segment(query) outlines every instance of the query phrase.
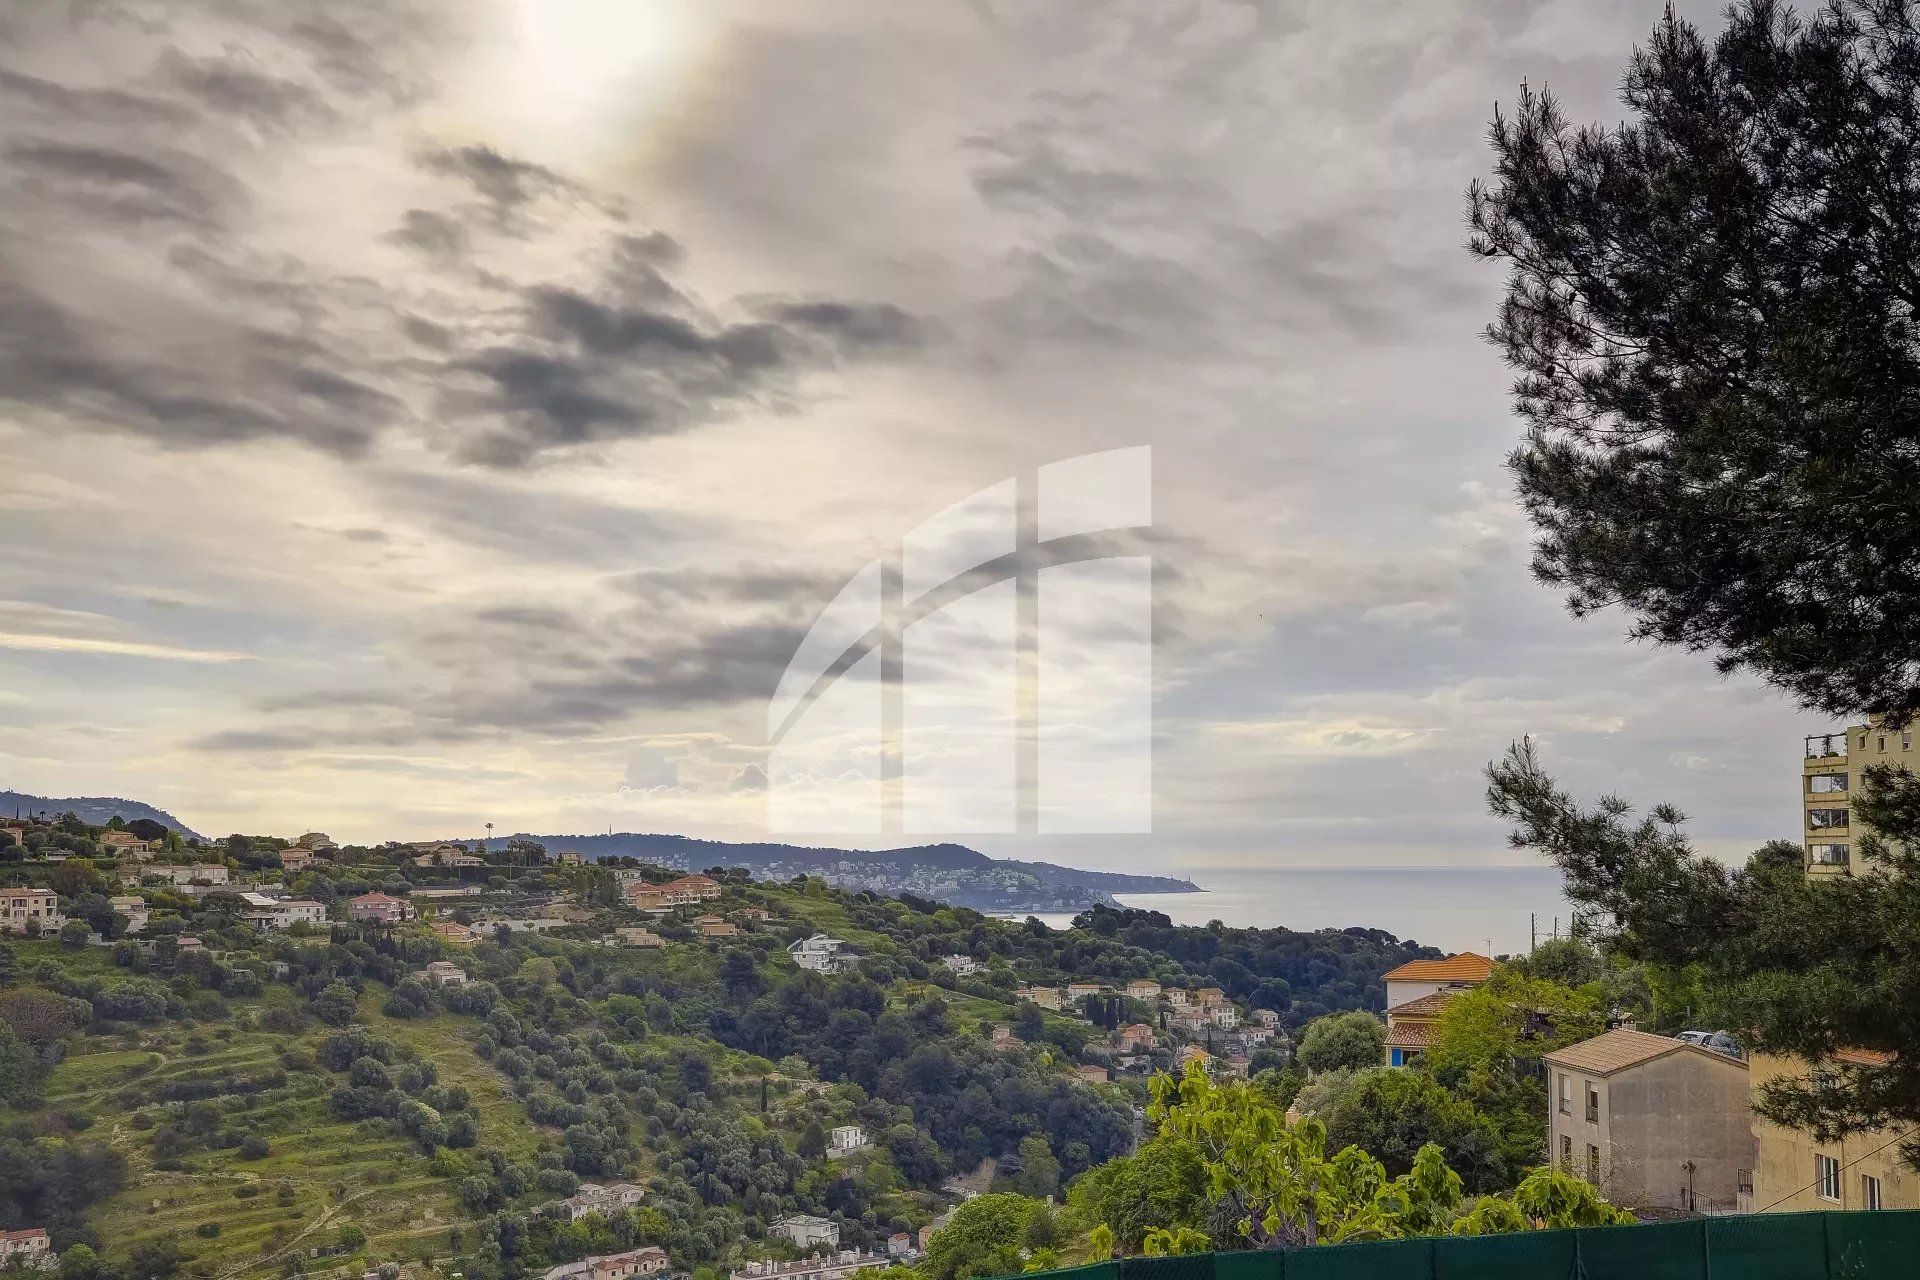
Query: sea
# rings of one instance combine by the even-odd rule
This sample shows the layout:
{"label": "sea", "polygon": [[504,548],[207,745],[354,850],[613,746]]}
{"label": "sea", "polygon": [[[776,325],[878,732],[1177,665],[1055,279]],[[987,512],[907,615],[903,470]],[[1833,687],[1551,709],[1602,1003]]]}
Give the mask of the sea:
{"label": "sea", "polygon": [[[1544,866],[1478,867],[1425,867],[1306,868],[1182,867],[1180,873],[1201,887],[1201,893],[1117,894],[1124,906],[1163,912],[1176,924],[1203,926],[1214,920],[1235,927],[1281,927],[1305,931],[1327,928],[1369,927],[1451,952],[1470,950],[1487,954],[1509,954],[1527,951],[1531,941],[1566,934],[1572,913],[1558,869]],[[1071,927],[1072,914],[1042,914],[1037,917],[1055,929]]]}

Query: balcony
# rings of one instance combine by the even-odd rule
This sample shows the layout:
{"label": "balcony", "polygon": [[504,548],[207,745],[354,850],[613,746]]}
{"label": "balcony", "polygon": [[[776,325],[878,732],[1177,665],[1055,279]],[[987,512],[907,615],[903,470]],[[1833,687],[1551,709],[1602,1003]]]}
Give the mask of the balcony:
{"label": "balcony", "polygon": [[1808,845],[1808,862],[1810,866],[1823,867],[1847,867],[1850,859],[1850,848],[1847,844],[1837,843],[1813,843]]}
{"label": "balcony", "polygon": [[1846,758],[1847,752],[1847,733],[1842,732],[1819,735],[1809,735],[1805,737],[1805,756],[1809,759]]}
{"label": "balcony", "polygon": [[1825,807],[1805,809],[1807,829],[1815,831],[1842,832],[1848,830],[1850,823],[1850,810],[1846,808],[1837,808]]}

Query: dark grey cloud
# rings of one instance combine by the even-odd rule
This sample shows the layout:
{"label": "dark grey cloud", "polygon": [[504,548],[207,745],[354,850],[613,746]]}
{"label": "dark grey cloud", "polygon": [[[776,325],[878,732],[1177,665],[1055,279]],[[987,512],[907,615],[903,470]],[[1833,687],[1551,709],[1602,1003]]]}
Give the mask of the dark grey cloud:
{"label": "dark grey cloud", "polygon": [[[274,219],[250,216],[283,205],[291,181],[304,200],[361,199],[360,192],[299,187],[306,149],[381,163],[366,140],[402,126],[390,112],[424,92],[426,51],[459,42],[458,7],[422,0],[387,5],[353,0],[325,15],[291,15],[263,0],[156,3],[135,22],[116,11],[53,0],[43,12],[9,24],[10,45],[0,45],[0,234],[36,248],[32,259],[0,259],[0,289],[16,304],[0,322],[0,401],[45,424],[138,434],[177,448],[281,437],[346,457],[369,453],[397,434],[421,440],[458,462],[510,469],[559,451],[687,431],[755,409],[785,409],[806,394],[808,379],[848,362],[910,352],[922,330],[899,307],[838,298],[742,298],[712,309],[677,281],[685,254],[671,234],[638,224],[619,204],[555,169],[481,143],[427,148],[411,156],[418,198],[398,200],[385,232],[364,232],[365,209],[298,239],[274,240]],[[110,77],[49,73],[84,63],[48,56],[81,39],[97,41]],[[225,24],[217,56],[182,51],[206,46],[209,22]]]}

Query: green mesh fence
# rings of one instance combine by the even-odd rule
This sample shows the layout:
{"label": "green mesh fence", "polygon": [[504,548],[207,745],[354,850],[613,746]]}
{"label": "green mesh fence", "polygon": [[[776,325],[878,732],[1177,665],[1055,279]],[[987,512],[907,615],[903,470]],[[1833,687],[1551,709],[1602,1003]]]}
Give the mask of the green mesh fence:
{"label": "green mesh fence", "polygon": [[1375,1280],[1891,1280],[1920,1276],[1920,1210],[1873,1212],[1825,1212],[1718,1217],[1633,1226],[1533,1232],[1487,1237],[1440,1237],[1340,1245],[1297,1250],[1199,1254],[1168,1258],[1135,1258],[1047,1274],[1038,1280]]}

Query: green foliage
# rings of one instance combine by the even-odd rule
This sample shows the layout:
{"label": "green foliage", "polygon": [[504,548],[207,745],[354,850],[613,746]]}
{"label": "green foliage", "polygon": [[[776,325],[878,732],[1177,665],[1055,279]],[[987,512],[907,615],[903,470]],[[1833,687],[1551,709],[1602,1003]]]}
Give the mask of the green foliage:
{"label": "green foliage", "polygon": [[1531,977],[1511,966],[1502,966],[1485,984],[1451,997],[1440,1018],[1438,1035],[1426,1058],[1430,1066],[1442,1078],[1463,1073],[1478,1063],[1506,1067],[1596,1035],[1605,1029],[1605,992],[1597,982],[1575,989],[1542,977]]}
{"label": "green foliage", "polygon": [[973,1198],[956,1209],[950,1221],[929,1239],[926,1257],[917,1266],[924,1280],[968,1280],[976,1276],[993,1276],[1017,1273],[1025,1268],[1024,1252],[1030,1223],[1045,1207],[1038,1202],[1013,1193],[994,1193]]}
{"label": "green foliage", "polygon": [[1334,1147],[1357,1146],[1378,1159],[1391,1176],[1411,1172],[1419,1152],[1430,1145],[1439,1149],[1447,1165],[1459,1172],[1467,1189],[1478,1193],[1510,1187],[1520,1171],[1506,1166],[1496,1122],[1445,1088],[1424,1070],[1378,1068],[1359,1074],[1352,1085],[1322,1117],[1326,1125],[1329,1145]]}
{"label": "green foliage", "polygon": [[[1870,873],[1809,882],[1798,847],[1777,842],[1758,849],[1740,869],[1694,852],[1683,833],[1679,813],[1662,807],[1636,822],[1626,801],[1608,796],[1589,809],[1577,803],[1544,771],[1531,742],[1522,742],[1488,770],[1493,812],[1514,821],[1514,845],[1540,851],[1562,868],[1569,898],[1591,910],[1608,931],[1610,947],[1647,967],[1667,1003],[1697,994],[1713,1024],[1739,1028],[1747,1048],[1811,1060],[1819,1072],[1776,1080],[1763,1091],[1758,1107],[1767,1117],[1831,1141],[1846,1133],[1912,1126],[1920,1120],[1920,1034],[1904,1012],[1920,1004],[1920,780],[1903,771],[1872,770],[1853,802],[1854,815],[1877,833]],[[1834,1060],[1840,1048],[1883,1050],[1891,1060],[1877,1065]],[[1920,1157],[1920,1142],[1911,1142],[1908,1157]]]}
{"label": "green foliage", "polygon": [[1528,90],[1492,123],[1495,181],[1472,191],[1473,250],[1510,267],[1506,298],[1489,332],[1518,374],[1514,405],[1530,431],[1510,462],[1537,533],[1534,573],[1566,589],[1575,614],[1623,605],[1638,637],[1713,653],[1722,670],[1749,667],[1804,702],[1836,715],[1881,711],[1896,725],[1920,710],[1920,581],[1913,576],[1920,529],[1904,518],[1920,488],[1920,353],[1915,348],[1913,103],[1920,97],[1920,32],[1910,0],[1852,0],[1803,8],[1791,21],[1779,0],[1741,0],[1711,42],[1669,8],[1622,78],[1631,119],[1612,128],[1573,128],[1550,95]]}
{"label": "green foliage", "polygon": [[1362,1011],[1352,1011],[1316,1019],[1306,1027],[1296,1052],[1297,1062],[1314,1073],[1344,1070],[1361,1070],[1381,1065],[1384,1059],[1385,1026],[1377,1017]]}

